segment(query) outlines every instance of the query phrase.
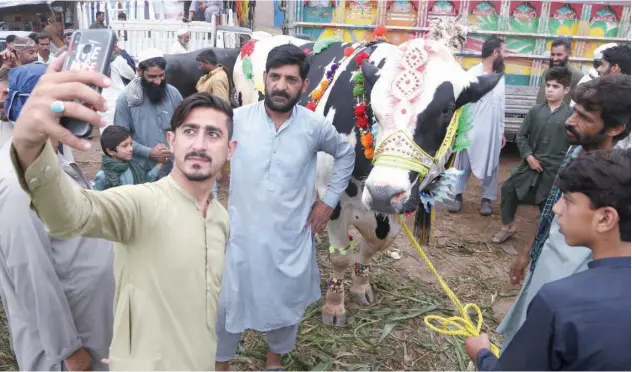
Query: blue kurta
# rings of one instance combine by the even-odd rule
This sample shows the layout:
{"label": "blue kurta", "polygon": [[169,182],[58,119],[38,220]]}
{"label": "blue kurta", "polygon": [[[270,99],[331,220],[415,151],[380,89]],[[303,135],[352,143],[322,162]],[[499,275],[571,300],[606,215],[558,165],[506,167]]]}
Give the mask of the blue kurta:
{"label": "blue kurta", "polygon": [[219,305],[226,307],[226,330],[232,334],[251,329],[263,332],[297,324],[303,316],[306,307],[320,298],[320,275],[316,260],[314,237],[306,222],[316,199],[316,173],[317,153],[321,151],[334,156],[333,172],[327,191],[321,200],[332,208],[336,206],[351,177],[355,159],[354,149],[342,135],[323,117],[300,106],[295,107],[289,120],[277,131],[262,101],[235,110],[234,138],[239,143],[231,162],[230,188],[228,209],[231,229],[226,251],[226,262]]}
{"label": "blue kurta", "polygon": [[477,356],[477,367],[479,371],[502,370],[530,370],[534,371],[551,370],[574,370],[578,371],[595,370],[631,370],[630,310],[630,257],[616,257],[596,260],[589,263],[589,269],[566,278],[545,284],[530,304],[526,321],[498,359],[487,349],[481,350]]}

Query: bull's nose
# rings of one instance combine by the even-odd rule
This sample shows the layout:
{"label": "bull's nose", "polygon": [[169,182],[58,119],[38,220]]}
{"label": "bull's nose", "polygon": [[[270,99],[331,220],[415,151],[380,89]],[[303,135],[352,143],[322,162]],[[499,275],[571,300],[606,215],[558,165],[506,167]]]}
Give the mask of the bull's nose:
{"label": "bull's nose", "polygon": [[406,192],[400,189],[394,188],[390,186],[373,186],[365,185],[371,197],[371,206],[370,206],[372,210],[384,213],[393,213],[394,211],[393,202],[397,202],[400,197]]}

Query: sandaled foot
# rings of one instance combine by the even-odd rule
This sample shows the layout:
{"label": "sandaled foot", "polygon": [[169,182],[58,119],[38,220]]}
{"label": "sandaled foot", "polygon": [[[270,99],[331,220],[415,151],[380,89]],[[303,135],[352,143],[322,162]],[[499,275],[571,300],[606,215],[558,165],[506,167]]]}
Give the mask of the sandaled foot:
{"label": "sandaled foot", "polygon": [[447,208],[450,213],[460,213],[463,207],[463,199],[462,194],[456,194],[454,202],[448,205]]}
{"label": "sandaled foot", "polygon": [[488,216],[492,214],[492,208],[491,201],[488,199],[483,198],[481,201],[480,214],[484,216]]}
{"label": "sandaled foot", "polygon": [[492,240],[493,243],[498,244],[504,243],[506,241],[517,232],[509,230],[500,230],[493,235]]}

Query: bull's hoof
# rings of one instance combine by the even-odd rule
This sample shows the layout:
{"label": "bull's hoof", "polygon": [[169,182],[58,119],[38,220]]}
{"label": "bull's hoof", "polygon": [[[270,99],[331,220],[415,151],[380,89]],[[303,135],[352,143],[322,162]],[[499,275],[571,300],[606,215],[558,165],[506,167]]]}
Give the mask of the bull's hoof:
{"label": "bull's hoof", "polygon": [[333,326],[343,327],[347,325],[346,320],[346,313],[344,310],[340,311],[334,311],[330,313],[324,309],[322,311],[322,322],[324,325]]}
{"label": "bull's hoof", "polygon": [[369,283],[368,285],[364,285],[356,287],[352,286],[350,289],[350,293],[352,298],[355,303],[361,306],[368,306],[372,305],[375,301],[375,296],[371,287]]}

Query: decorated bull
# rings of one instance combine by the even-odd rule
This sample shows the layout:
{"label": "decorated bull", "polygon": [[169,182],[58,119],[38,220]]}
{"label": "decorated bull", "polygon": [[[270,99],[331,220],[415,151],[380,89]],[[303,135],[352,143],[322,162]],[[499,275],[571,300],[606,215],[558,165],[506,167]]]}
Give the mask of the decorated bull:
{"label": "decorated bull", "polygon": [[[355,146],[356,160],[352,178],[333,214],[327,228],[334,276],[329,280],[325,303],[322,309],[322,322],[329,325],[344,325],[346,321],[343,280],[346,270],[354,259],[353,282],[349,290],[355,303],[368,306],[376,300],[369,279],[371,257],[389,246],[402,230],[395,216],[415,212],[415,231],[418,238],[427,243],[432,206],[445,192],[445,184],[453,175],[451,170],[446,171],[455,151],[464,146],[467,117],[459,109],[468,103],[477,101],[494,87],[501,78],[501,73],[473,77],[461,68],[453,54],[462,47],[465,40],[465,29],[457,23],[439,19],[434,22],[426,38],[413,39],[398,46],[379,40],[373,42],[352,44],[323,40],[316,43],[287,36],[275,36],[246,44],[237,57],[233,72],[236,94],[241,104],[246,105],[262,99],[266,93],[263,78],[268,52],[276,46],[287,43],[297,45],[310,54],[309,88],[300,98],[299,104],[325,116]],[[332,156],[319,152],[317,168],[317,188],[320,195],[325,193],[331,174]],[[347,231],[352,224],[360,232],[359,251],[353,256],[346,253],[354,244]]]}

